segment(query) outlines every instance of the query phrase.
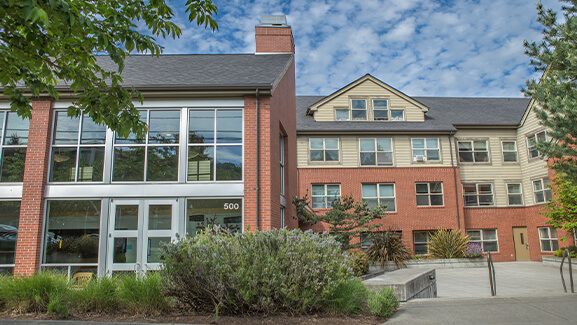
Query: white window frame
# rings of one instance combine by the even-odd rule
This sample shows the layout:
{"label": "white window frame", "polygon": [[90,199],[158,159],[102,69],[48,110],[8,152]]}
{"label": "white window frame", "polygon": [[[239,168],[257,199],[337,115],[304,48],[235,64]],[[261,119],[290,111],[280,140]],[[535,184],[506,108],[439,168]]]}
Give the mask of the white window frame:
{"label": "white window frame", "polygon": [[[458,153],[459,163],[491,163],[489,151],[489,141],[485,139],[481,139],[477,140],[457,140],[457,149]],[[472,161],[465,161],[461,159],[461,153],[471,153]],[[475,148],[475,143],[479,142],[485,142],[485,150],[480,150]],[[487,159],[486,161],[480,160],[482,161],[477,161],[477,153],[481,154],[482,153],[486,154]],[[467,151],[462,150],[460,144],[469,143],[471,150]]]}
{"label": "white window frame", "polygon": [[[424,151],[424,156],[426,160],[435,161],[441,161],[440,140],[439,138],[413,138],[411,140],[412,157],[418,156],[415,154],[415,150]],[[439,159],[430,159],[428,156],[428,151],[433,151],[433,150],[437,151]],[[414,141],[416,140],[420,140],[422,139],[424,142],[424,148],[415,148],[414,145]],[[435,148],[430,147],[429,149],[427,140],[429,139],[433,139],[437,140],[437,147]]]}
{"label": "white window frame", "polygon": [[[516,140],[502,140],[501,143],[502,154],[502,158],[504,163],[517,163],[518,161],[518,150]],[[515,160],[513,161],[509,161],[505,159],[505,154],[507,153],[513,153],[515,157]],[[504,143],[513,143],[513,144],[515,148],[514,150],[506,150],[504,147]]]}
{"label": "white window frame", "polygon": [[[507,201],[509,206],[522,206],[524,205],[523,192],[523,187],[521,182],[517,183],[511,182],[506,184],[507,194]],[[520,190],[520,192],[518,193],[511,193],[509,187],[509,185],[518,185]],[[521,199],[521,203],[519,204],[511,204],[511,196],[519,196]]]}
{"label": "white window frame", "polygon": [[[539,158],[543,155],[536,148],[536,146],[537,142],[542,141],[547,141],[547,134],[545,130],[543,130],[534,133],[526,137],[527,144],[528,156],[529,159]],[[543,134],[542,138],[540,141],[539,136],[541,134]]]}
{"label": "white window frame", "polygon": [[[419,207],[444,207],[444,193],[443,182],[441,181],[431,181],[429,182],[415,182],[415,190],[416,198],[419,197],[419,196],[428,198],[428,204],[426,205],[420,205],[418,204],[418,200],[416,199],[416,206]],[[432,193],[431,190],[431,184],[433,183],[440,183],[441,187],[441,192],[439,193]],[[432,204],[431,196],[438,196],[440,195],[441,196],[442,204],[440,205],[432,205]],[[417,190],[417,186],[419,185],[427,185],[427,193],[418,193]]]}
{"label": "white window frame", "polygon": [[[335,121],[350,121],[351,119],[351,110],[347,108],[336,108],[335,111]],[[343,112],[347,112],[347,116],[348,115],[346,119],[339,119],[337,116],[337,112],[340,112],[338,111]]]}
{"label": "white window frame", "polygon": [[[463,183],[462,186],[463,200],[463,204],[465,208],[472,207],[480,207],[495,206],[494,187],[493,183],[489,183],[484,182],[480,183]],[[479,189],[480,186],[484,186],[488,184],[491,188],[491,204],[481,204],[479,198],[479,196],[487,196],[490,195],[486,193],[480,194]],[[466,194],[464,190],[465,186],[471,186],[474,185],[475,187],[475,194],[472,193]],[[466,197],[476,197],[477,204],[475,205],[468,205],[467,202]]]}
{"label": "white window frame", "polygon": [[[309,161],[315,163],[323,162],[326,163],[338,163],[340,160],[340,139],[338,138],[309,138]],[[323,141],[323,148],[321,149],[312,149],[311,144],[311,140],[313,140],[314,139],[319,139]],[[327,157],[325,152],[329,150],[333,151],[337,150],[338,159],[336,160],[327,160],[326,157]],[[322,151],[323,153],[323,160],[312,160],[311,154],[313,150],[318,151]],[[337,148],[335,149],[329,148],[328,150],[326,147],[326,140],[328,140],[329,139],[333,139],[337,140]]]}
{"label": "white window frame", "polygon": [[[368,120],[368,103],[367,99],[359,98],[351,98],[351,117],[350,115],[351,120],[356,121],[364,121]],[[359,108],[355,108],[353,104],[354,101],[364,101],[365,105],[364,109]],[[357,118],[354,117],[354,112],[356,111],[364,111],[365,113],[365,117],[361,119]]]}
{"label": "white window frame", "polygon": [[[479,240],[474,239],[470,239],[470,243],[474,243],[478,244],[482,247],[484,252],[488,252],[486,251],[484,243],[493,242],[495,242],[497,246],[497,250],[495,251],[490,251],[498,254],[499,250],[498,235],[497,229],[493,228],[494,229],[468,229],[466,230],[466,234],[470,237],[471,237],[470,232],[479,232]],[[495,233],[495,239],[486,239],[485,236],[485,231],[494,231]]]}
{"label": "white window frame", "polygon": [[[424,255],[428,255],[430,253],[429,246],[430,241],[431,237],[431,231],[430,231],[424,230],[426,231],[413,231],[413,250],[415,254],[416,255],[420,256]],[[417,242],[416,239],[416,233],[426,233],[426,241],[421,241]],[[425,245],[426,249],[426,253],[417,253],[416,249],[417,245]]]}
{"label": "white window frame", "polygon": [[[539,227],[538,229],[541,252],[554,252],[558,249],[559,245],[558,242],[558,238],[557,229],[549,227]],[[543,245],[543,241],[548,241],[551,249],[549,250],[544,250]],[[542,237],[542,230],[546,230],[546,231],[548,237]],[[553,238],[553,234],[555,235]]]}
{"label": "white window frame", "polygon": [[[380,98],[375,98],[373,99],[372,100],[373,116],[373,120],[376,121],[389,121],[390,119],[390,112],[389,101],[388,99]],[[386,109],[379,108],[379,109],[376,108],[375,101],[382,101],[386,102]],[[386,111],[387,117],[385,118],[376,118],[375,113],[376,111],[380,111],[381,112]]]}
{"label": "white window frame", "polygon": [[[377,196],[375,197],[365,196],[365,195],[364,191],[362,194],[362,201],[366,201],[370,199],[376,199],[379,206],[380,205],[384,203],[380,200],[383,200],[388,199],[393,201],[394,205],[394,209],[393,210],[389,210],[389,206],[387,207],[387,211],[393,213],[397,212],[396,193],[396,188],[395,183],[377,183],[375,184],[362,184],[362,186],[376,186],[376,190]],[[383,186],[392,186],[393,188],[393,196],[381,196],[380,193],[380,187]]]}
{"label": "white window frame", "polygon": [[[393,145],[393,138],[359,138],[359,164],[362,166],[391,166],[394,164]],[[364,140],[372,140],[374,143],[375,151],[361,151],[361,142]],[[370,165],[368,164],[363,164],[362,155],[363,153],[368,154],[373,153],[375,156],[375,164]],[[379,150],[378,145],[378,140],[390,140],[390,145],[391,151]],[[378,155],[380,153],[390,153],[391,159],[390,163],[379,164]]]}
{"label": "white window frame", "polygon": [[[327,183],[329,184],[311,184],[311,205],[313,209],[328,209],[332,208],[332,202],[337,199],[339,199],[340,201],[341,195],[341,188],[340,184],[334,184]],[[339,192],[338,196],[336,196],[328,195],[328,186],[338,186]],[[315,186],[324,186],[324,194],[322,195],[314,195],[313,188]],[[322,207],[314,207],[315,204],[312,199],[316,197],[322,197],[324,202]],[[334,198],[330,200],[329,199],[329,198]]]}
{"label": "white window frame", "polygon": [[[390,109],[389,107],[389,121],[405,121],[405,111],[402,109]],[[393,118],[392,116],[392,112],[400,112],[402,113],[402,117],[400,118]]]}
{"label": "white window frame", "polygon": [[285,137],[283,134],[279,134],[279,143],[280,173],[280,194],[284,196],[285,194],[285,149]]}
{"label": "white window frame", "polygon": [[[535,204],[542,204],[546,203],[549,199],[546,197],[551,197],[552,195],[551,193],[550,182],[548,178],[538,178],[540,179],[536,179],[532,180],[532,185],[534,201]],[[541,201],[540,202],[537,198],[538,193],[542,193],[543,199],[545,200]],[[536,189],[535,185],[537,183],[540,185],[541,189]]]}
{"label": "white window frame", "polygon": [[280,228],[284,228],[285,226],[285,207],[283,206],[281,206],[280,211]]}

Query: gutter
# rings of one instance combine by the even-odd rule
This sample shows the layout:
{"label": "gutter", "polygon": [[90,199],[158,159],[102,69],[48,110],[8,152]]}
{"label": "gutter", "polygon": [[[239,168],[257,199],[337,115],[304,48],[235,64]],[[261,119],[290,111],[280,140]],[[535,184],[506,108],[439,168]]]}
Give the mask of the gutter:
{"label": "gutter", "polygon": [[448,137],[449,141],[450,147],[451,165],[453,170],[453,178],[455,190],[455,196],[457,216],[457,221],[458,229],[462,228],[461,227],[460,222],[459,203],[458,188],[457,182],[456,167],[454,163],[453,152],[453,143],[452,138],[454,134],[454,133],[452,130]]}
{"label": "gutter", "polygon": [[259,114],[259,88],[256,88],[255,92],[256,106],[256,142],[256,189],[255,187],[256,193],[256,206],[255,210],[256,214],[255,218],[256,220],[256,229],[258,230],[260,227],[260,167],[260,156],[259,139],[260,135],[259,128],[260,121]]}

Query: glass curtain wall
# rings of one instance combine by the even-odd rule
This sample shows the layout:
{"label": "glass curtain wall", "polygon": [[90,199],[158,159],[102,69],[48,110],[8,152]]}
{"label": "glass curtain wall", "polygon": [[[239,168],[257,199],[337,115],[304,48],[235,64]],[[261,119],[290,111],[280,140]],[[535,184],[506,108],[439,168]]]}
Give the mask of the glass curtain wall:
{"label": "glass curtain wall", "polygon": [[18,231],[20,210],[20,201],[0,201],[0,274],[12,274],[15,261],[15,254],[18,235]]}
{"label": "glass curtain wall", "polygon": [[0,182],[23,182],[26,151],[29,131],[29,120],[20,118],[16,112],[12,112],[0,111],[0,127],[2,154],[1,161]]}

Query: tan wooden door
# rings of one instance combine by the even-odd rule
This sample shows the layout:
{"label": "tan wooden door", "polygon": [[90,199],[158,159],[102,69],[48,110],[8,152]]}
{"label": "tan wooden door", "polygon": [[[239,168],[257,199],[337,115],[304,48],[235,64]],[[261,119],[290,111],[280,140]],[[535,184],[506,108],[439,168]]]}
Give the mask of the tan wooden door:
{"label": "tan wooden door", "polygon": [[526,227],[522,228],[513,228],[514,242],[516,259],[517,261],[530,260],[530,254],[528,242],[527,237],[527,228]]}

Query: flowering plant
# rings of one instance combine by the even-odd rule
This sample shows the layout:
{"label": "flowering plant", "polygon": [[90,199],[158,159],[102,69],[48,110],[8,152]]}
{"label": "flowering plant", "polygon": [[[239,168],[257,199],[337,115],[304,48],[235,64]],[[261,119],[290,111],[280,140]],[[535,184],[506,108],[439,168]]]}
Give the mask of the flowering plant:
{"label": "flowering plant", "polygon": [[473,243],[469,243],[463,250],[465,257],[470,258],[476,258],[481,257],[483,253],[483,249],[479,244]]}

